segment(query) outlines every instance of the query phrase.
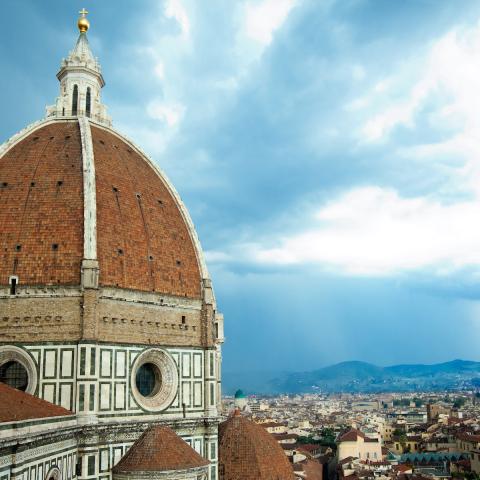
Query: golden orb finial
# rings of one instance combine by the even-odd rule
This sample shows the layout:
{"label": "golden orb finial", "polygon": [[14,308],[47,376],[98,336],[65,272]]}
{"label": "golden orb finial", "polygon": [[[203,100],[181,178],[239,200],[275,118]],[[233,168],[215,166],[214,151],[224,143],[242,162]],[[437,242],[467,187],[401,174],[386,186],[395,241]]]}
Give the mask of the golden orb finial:
{"label": "golden orb finial", "polygon": [[86,17],[88,13],[85,9],[84,7],[79,13],[81,15],[79,18],[77,23],[80,33],[86,33],[90,27],[90,23]]}

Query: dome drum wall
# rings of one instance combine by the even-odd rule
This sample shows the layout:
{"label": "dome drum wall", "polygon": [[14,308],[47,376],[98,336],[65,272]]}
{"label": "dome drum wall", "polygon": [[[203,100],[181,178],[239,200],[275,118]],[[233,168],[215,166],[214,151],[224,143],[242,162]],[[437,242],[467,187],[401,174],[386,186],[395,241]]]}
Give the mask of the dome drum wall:
{"label": "dome drum wall", "polygon": [[[116,342],[129,344],[177,346],[205,346],[205,307],[200,299],[191,299],[151,293],[109,288],[91,289],[83,291],[79,288],[53,287],[25,287],[20,284],[18,293],[14,296],[10,295],[8,287],[0,289],[1,327],[0,343],[7,342],[55,342],[78,341],[85,339],[106,342]],[[85,325],[86,316],[90,316],[92,325]],[[86,307],[93,304],[94,312],[86,311]],[[211,338],[207,345],[213,346],[216,340]]]}
{"label": "dome drum wall", "polygon": [[25,342],[62,342],[79,341],[82,337],[82,292],[78,289],[55,288],[45,287],[44,289],[36,288],[28,288],[22,289],[22,293],[12,298],[7,289],[0,289],[0,318],[1,326],[0,343]]}
{"label": "dome drum wall", "polygon": [[154,344],[185,346],[202,346],[202,304],[200,300],[153,294],[109,288],[101,288],[101,295],[97,307],[98,324],[97,339],[101,341],[108,341],[115,337],[116,341],[125,343]]}

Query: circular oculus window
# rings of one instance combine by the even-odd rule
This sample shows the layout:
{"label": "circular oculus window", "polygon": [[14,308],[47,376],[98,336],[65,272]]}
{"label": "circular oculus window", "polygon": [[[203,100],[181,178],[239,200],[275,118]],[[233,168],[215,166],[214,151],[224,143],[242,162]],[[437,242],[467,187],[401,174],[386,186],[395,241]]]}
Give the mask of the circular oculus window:
{"label": "circular oculus window", "polygon": [[12,387],[30,394],[34,394],[36,389],[37,381],[37,372],[35,363],[26,351],[18,347],[12,346],[4,346],[0,348],[0,381]]}
{"label": "circular oculus window", "polygon": [[161,374],[160,370],[156,364],[152,363],[145,363],[140,365],[137,371],[135,381],[136,387],[139,393],[144,397],[154,397],[158,392],[160,388],[162,383]]}
{"label": "circular oculus window", "polygon": [[173,401],[177,393],[178,385],[178,371],[174,360],[168,353],[160,349],[150,349],[141,353],[135,360],[131,374],[131,388],[133,396],[139,405],[146,410],[151,411],[161,411],[168,407]]}

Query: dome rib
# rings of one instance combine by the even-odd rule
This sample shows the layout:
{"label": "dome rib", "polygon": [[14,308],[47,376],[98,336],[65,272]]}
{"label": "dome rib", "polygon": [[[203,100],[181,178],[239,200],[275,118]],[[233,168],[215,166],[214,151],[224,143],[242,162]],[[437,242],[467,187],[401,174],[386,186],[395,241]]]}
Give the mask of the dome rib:
{"label": "dome rib", "polygon": [[84,201],[84,253],[83,258],[90,260],[97,260],[97,244],[96,225],[97,221],[96,196],[96,183],[94,154],[91,130],[88,120],[84,117],[78,117],[82,146],[83,185]]}

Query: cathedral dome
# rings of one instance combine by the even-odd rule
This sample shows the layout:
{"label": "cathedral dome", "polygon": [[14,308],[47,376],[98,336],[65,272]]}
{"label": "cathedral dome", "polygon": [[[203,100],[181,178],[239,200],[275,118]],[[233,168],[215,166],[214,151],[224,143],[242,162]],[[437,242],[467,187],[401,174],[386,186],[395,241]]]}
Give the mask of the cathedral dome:
{"label": "cathedral dome", "polygon": [[187,212],[171,184],[152,162],[135,146],[108,126],[90,122],[82,128],[80,119],[52,119],[40,123],[7,143],[0,152],[0,244],[1,251],[0,285],[8,285],[10,277],[17,276],[19,286],[80,285],[82,259],[98,259],[99,276],[97,285],[161,293],[193,298],[200,298],[202,273],[202,254]]}
{"label": "cathedral dome", "polygon": [[[0,298],[4,341],[68,341],[89,340],[130,344],[196,347],[210,345],[223,337],[222,316],[216,313],[215,298],[199,241],[189,214],[175,189],[157,165],[131,141],[115,130],[101,98],[101,91],[105,84],[100,65],[91,51],[84,22],[77,41],[68,56],[61,61],[57,77],[60,83],[59,95],[53,105],[47,107],[46,118],[27,127],[0,146]],[[82,10],[80,20],[85,20],[86,11]]]}
{"label": "cathedral dome", "polygon": [[235,480],[239,478],[246,480],[294,480],[294,473],[292,467],[282,449],[275,439],[262,426],[255,423],[242,416],[238,410],[232,416],[219,425],[219,480]]}

